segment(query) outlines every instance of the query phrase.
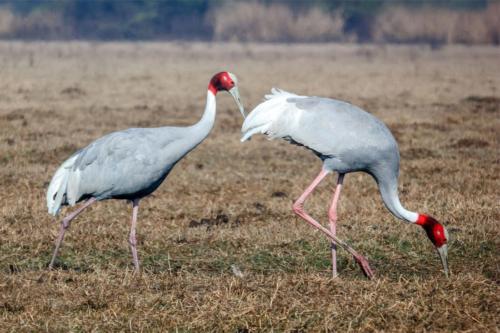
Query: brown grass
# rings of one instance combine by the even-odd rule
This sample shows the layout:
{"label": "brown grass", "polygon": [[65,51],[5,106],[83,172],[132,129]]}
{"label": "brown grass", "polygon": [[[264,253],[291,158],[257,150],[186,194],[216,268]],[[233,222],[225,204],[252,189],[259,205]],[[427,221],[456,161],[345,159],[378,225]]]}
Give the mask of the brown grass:
{"label": "brown grass", "polygon": [[500,4],[492,2],[484,11],[455,11],[448,9],[442,9],[430,7],[419,9],[400,7],[390,7],[377,16],[373,32],[374,40],[386,42],[420,42],[443,43],[486,44],[496,44],[500,43]]}
{"label": "brown grass", "polygon": [[[216,40],[273,42],[310,42],[333,41],[351,41],[357,37],[345,33],[344,28],[345,21],[340,11],[331,14],[314,7],[308,11],[295,11],[289,6],[276,4],[268,5],[255,2],[237,2],[215,9],[212,14],[213,18],[214,36]],[[382,42],[448,44],[500,44],[500,4],[492,1],[485,9],[476,11],[468,10],[461,11],[437,7],[432,5],[416,8],[398,5],[389,5],[382,12],[375,14],[375,20],[371,26],[373,41]]]}
{"label": "brown grass", "polygon": [[[445,47],[437,51],[419,47],[329,45],[179,44],[141,43],[126,44],[74,43],[0,43],[0,182],[2,186],[0,220],[0,332],[62,331],[297,331],[444,331],[491,332],[499,329],[499,184],[499,49],[490,48]],[[437,256],[420,228],[399,222],[385,210],[373,181],[364,174],[347,175],[342,199],[338,235],[369,258],[378,278],[367,282],[353,261],[343,250],[339,254],[340,279],[331,280],[328,241],[292,214],[291,203],[319,171],[321,163],[309,152],[281,141],[269,141],[261,137],[244,144],[239,143],[240,116],[228,94],[218,95],[218,114],[214,131],[204,143],[182,161],[156,193],[142,202],[139,213],[139,252],[144,271],[134,276],[127,241],[131,205],[120,202],[101,202],[73,223],[64,242],[57,271],[46,271],[58,225],[45,211],[45,189],[58,164],[72,152],[108,132],[134,126],[185,125],[195,122],[202,112],[207,81],[214,72],[224,69],[238,73],[244,103],[249,107],[256,105],[273,85],[303,94],[337,97],[358,104],[383,119],[396,134],[403,155],[400,183],[402,201],[408,208],[432,214],[444,222],[451,232],[450,255],[451,278],[444,279]],[[335,180],[331,176],[305,206],[324,223]],[[245,276],[235,277],[230,266],[236,265]]]}
{"label": "brown grass", "polygon": [[27,15],[16,15],[7,7],[0,7],[0,38],[11,38],[38,39],[47,40],[57,38],[66,38],[71,35],[71,27],[66,24],[65,23],[60,13],[47,11],[35,11]]}
{"label": "brown grass", "polygon": [[275,4],[268,6],[253,2],[239,2],[227,5],[214,11],[213,15],[214,37],[217,40],[248,41],[274,42],[278,41],[297,42],[324,41],[339,40],[342,36],[343,20],[340,13],[329,14],[317,8],[313,8],[306,12],[294,13],[288,6]]}
{"label": "brown grass", "polygon": [[[269,4],[254,2],[232,1],[213,6],[198,22],[189,21],[169,22],[174,26],[168,35],[175,38],[186,37],[185,29],[192,31],[192,25],[198,25],[198,38],[212,38],[218,41],[263,42],[300,42],[351,41],[368,38],[368,36],[359,36],[347,30],[352,30],[350,19],[352,13],[344,12],[342,7],[335,11],[328,11],[316,5],[297,7],[286,2]],[[382,11],[373,13],[373,19],[366,17],[358,25],[367,26],[370,41],[386,43],[429,43],[433,45],[450,44],[500,44],[500,3],[492,1],[482,10],[454,10],[431,3],[422,7],[417,7],[394,3],[387,4]],[[97,27],[64,17],[64,11],[39,9],[27,14],[14,13],[8,6],[0,6],[0,38],[9,39],[26,39],[59,40],[73,37],[90,36],[107,39],[138,36],[142,35],[151,38],[165,38],[165,35],[153,33],[154,28],[138,18],[138,26],[131,32],[130,27],[126,28],[111,15],[104,25]]]}

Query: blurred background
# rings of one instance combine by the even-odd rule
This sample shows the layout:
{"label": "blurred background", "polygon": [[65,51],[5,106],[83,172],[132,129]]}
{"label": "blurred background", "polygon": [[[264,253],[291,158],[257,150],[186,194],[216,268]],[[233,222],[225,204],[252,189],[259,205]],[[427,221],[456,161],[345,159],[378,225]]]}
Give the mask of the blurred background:
{"label": "blurred background", "polygon": [[56,0],[0,0],[0,39],[27,39],[60,40],[74,39],[99,40],[192,40],[215,41],[266,42],[331,42],[428,43],[432,45],[453,44],[500,44],[500,2],[483,0],[399,1],[377,0],[366,1],[332,0],[289,1],[277,0],[247,1],[209,0]]}

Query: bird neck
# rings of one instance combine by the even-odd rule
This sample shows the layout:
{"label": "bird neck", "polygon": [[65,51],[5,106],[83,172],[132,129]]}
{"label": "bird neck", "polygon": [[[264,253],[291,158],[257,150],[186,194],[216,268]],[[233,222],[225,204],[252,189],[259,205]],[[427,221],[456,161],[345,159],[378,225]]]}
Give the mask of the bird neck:
{"label": "bird neck", "polygon": [[209,89],[207,92],[207,96],[205,109],[203,114],[200,120],[190,128],[193,132],[193,136],[197,137],[201,141],[207,137],[213,127],[215,121],[216,109],[216,101],[215,94]]}
{"label": "bird neck", "polygon": [[407,210],[403,207],[399,199],[398,191],[397,186],[397,177],[374,177],[377,181],[382,198],[385,205],[390,212],[396,217],[405,221],[412,223],[416,223],[419,217],[418,213]]}

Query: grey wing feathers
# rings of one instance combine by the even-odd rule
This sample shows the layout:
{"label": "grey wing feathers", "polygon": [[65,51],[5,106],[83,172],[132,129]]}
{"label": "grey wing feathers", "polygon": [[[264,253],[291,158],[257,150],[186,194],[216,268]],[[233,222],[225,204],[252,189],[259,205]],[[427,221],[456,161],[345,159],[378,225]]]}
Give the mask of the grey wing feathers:
{"label": "grey wing feathers", "polygon": [[[263,133],[272,138],[282,138],[290,142],[305,146],[313,151],[322,158],[331,158],[345,160],[355,157],[356,161],[363,160],[367,164],[376,163],[370,151],[377,150],[397,151],[397,145],[391,133],[383,123],[371,114],[357,107],[346,102],[326,98],[301,96],[291,94],[285,95],[278,92],[269,99],[258,105],[248,116],[242,128],[243,135],[242,142],[257,133]],[[354,156],[354,152],[368,152],[362,156]],[[346,164],[352,165],[350,161]]]}
{"label": "grey wing feathers", "polygon": [[147,129],[137,128],[111,133],[95,141],[75,154],[61,165],[54,176],[47,192],[47,204],[50,213],[56,215],[61,205],[68,204],[73,205],[84,196],[92,196],[98,199],[103,199],[118,195],[133,194],[147,188],[164,177],[182,155],[182,149],[170,149],[171,154],[158,154],[163,148],[181,140],[182,136],[181,128],[172,127],[167,131],[157,131],[158,129]]}
{"label": "grey wing feathers", "polygon": [[371,114],[349,103],[331,99],[315,97],[311,97],[303,99],[289,98],[288,102],[294,104],[296,108],[302,111],[296,126],[287,126],[287,131],[290,137],[302,144],[325,156],[332,156],[336,157],[350,155],[355,151],[368,150],[372,148],[381,149],[392,148],[397,145],[392,135],[386,126],[378,119]]}

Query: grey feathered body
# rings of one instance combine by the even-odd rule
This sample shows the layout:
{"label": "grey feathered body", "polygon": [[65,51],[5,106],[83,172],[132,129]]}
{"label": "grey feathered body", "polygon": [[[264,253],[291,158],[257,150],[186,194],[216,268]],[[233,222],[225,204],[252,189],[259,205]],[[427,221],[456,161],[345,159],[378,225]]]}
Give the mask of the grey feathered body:
{"label": "grey feathered body", "polygon": [[345,173],[357,171],[363,171],[378,175],[387,172],[391,172],[397,176],[399,169],[399,155],[397,143],[386,125],[372,115],[357,107],[345,102],[324,98],[310,97],[308,98],[288,98],[286,102],[295,104],[298,109],[302,110],[300,122],[302,126],[291,128],[290,139],[314,151],[324,162],[324,166],[330,170]]}
{"label": "grey feathered body", "polygon": [[323,168],[330,171],[335,171],[342,174],[359,171],[366,172],[373,176],[378,184],[384,202],[390,211],[399,218],[410,220],[414,218],[414,214],[405,210],[399,202],[397,187],[399,172],[399,165],[400,157],[397,143],[390,131],[384,123],[371,114],[349,103],[328,98],[301,96],[279,90],[273,89],[271,95],[266,95],[266,101],[258,105],[247,117],[242,127],[243,136],[242,141],[249,139],[253,135],[259,133],[267,134],[270,138],[282,138],[292,143],[306,147],[312,151],[323,160]]}
{"label": "grey feathered body", "polygon": [[[92,196],[98,200],[111,199],[137,199],[148,195],[157,189],[177,162],[197,145],[198,141],[193,142],[189,132],[194,130],[189,127],[164,127],[160,128],[133,128],[108,134],[93,142],[70,157],[65,163],[70,162],[65,170],[66,184],[59,184],[59,191],[65,191],[60,201],[60,205],[72,205]],[[58,191],[51,194],[53,200],[57,197]]]}
{"label": "grey feathered body", "polygon": [[[126,199],[140,198],[149,195],[158,187],[178,161],[188,152],[188,143],[183,141],[187,129],[175,127],[167,128],[133,128],[122,131],[111,133],[97,140],[76,153],[77,157],[73,165],[72,171],[79,171],[80,176],[77,197],[77,202],[86,197],[94,197],[98,200],[113,198]],[[161,153],[168,150],[168,154]]]}
{"label": "grey feathered body", "polygon": [[178,161],[187,154],[206,138],[213,126],[215,118],[215,96],[208,92],[206,109],[200,121],[192,126],[182,127],[136,128],[111,133],[100,138],[75,153],[60,166],[53,177],[47,191],[47,205],[49,213],[56,215],[62,205],[73,205],[82,200],[92,197],[98,200],[111,199],[139,199],[152,193],[163,181]]}

